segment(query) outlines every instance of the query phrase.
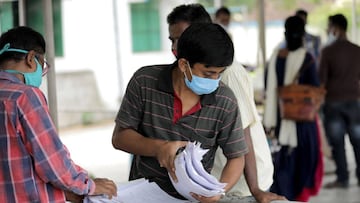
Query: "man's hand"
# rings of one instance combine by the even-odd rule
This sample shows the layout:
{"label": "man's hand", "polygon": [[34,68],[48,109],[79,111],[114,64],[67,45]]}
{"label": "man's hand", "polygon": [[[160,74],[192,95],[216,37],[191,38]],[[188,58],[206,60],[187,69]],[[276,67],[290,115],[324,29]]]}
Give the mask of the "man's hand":
{"label": "man's hand", "polygon": [[214,203],[218,202],[221,198],[221,195],[210,197],[205,197],[197,194],[191,193],[192,197],[193,197],[197,200],[202,203]]}
{"label": "man's hand", "polygon": [[278,200],[287,200],[284,196],[278,195],[274,193],[269,192],[265,192],[261,190],[256,191],[258,192],[253,193],[254,198],[255,198],[258,203],[270,203],[271,201]]}
{"label": "man's hand", "polygon": [[175,182],[177,182],[177,178],[175,174],[175,171],[174,160],[177,152],[180,148],[185,147],[188,142],[186,141],[167,141],[158,148],[156,155],[156,157],[159,162],[160,166],[166,168],[172,178]]}
{"label": "man's hand", "polygon": [[64,191],[65,195],[67,201],[69,201],[73,203],[82,203],[84,198],[84,195],[79,195],[69,191]]}
{"label": "man's hand", "polygon": [[115,183],[111,180],[104,178],[96,178],[92,180],[95,182],[96,187],[95,188],[95,192],[91,195],[97,195],[104,194],[108,196],[110,200],[112,197],[113,196],[117,196],[117,188]]}

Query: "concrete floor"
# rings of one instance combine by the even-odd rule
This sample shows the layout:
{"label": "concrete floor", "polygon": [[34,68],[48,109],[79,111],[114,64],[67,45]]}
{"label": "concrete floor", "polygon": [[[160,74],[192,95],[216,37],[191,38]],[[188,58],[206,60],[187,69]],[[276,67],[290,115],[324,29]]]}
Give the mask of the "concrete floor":
{"label": "concrete floor", "polygon": [[[356,167],[353,153],[351,145],[347,139],[346,145],[347,155],[349,165],[350,175],[350,187],[347,189],[328,189],[322,188],[319,194],[311,199],[310,200],[311,203],[360,203],[360,188],[357,184],[357,179],[355,173],[355,167]],[[333,161],[327,158],[324,159],[325,167],[325,175],[323,180],[323,184],[334,181],[336,178],[335,173],[334,175],[335,167]]]}
{"label": "concrete floor", "polygon": [[[117,182],[126,182],[128,178],[130,158],[129,154],[113,149],[111,142],[111,138],[114,125],[114,121],[109,121],[93,125],[76,127],[69,129],[61,129],[59,131],[61,139],[68,148],[74,162],[86,169],[95,177],[105,177],[113,180]],[[354,174],[355,168],[354,160],[351,147],[347,141],[347,149],[351,174],[350,188],[346,189],[331,189],[331,190],[322,188],[318,196],[314,197],[310,200],[310,203],[360,203],[360,187],[357,186],[357,181]],[[325,159],[325,169],[324,184],[335,179],[333,172],[334,170],[334,166],[331,160]]]}

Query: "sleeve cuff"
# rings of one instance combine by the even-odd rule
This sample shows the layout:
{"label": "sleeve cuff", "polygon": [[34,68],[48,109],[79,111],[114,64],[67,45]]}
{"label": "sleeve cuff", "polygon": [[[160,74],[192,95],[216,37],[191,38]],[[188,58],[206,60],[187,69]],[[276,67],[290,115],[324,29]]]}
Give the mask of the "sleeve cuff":
{"label": "sleeve cuff", "polygon": [[88,195],[93,195],[95,191],[96,186],[93,180],[92,179],[88,179],[87,181],[88,187]]}

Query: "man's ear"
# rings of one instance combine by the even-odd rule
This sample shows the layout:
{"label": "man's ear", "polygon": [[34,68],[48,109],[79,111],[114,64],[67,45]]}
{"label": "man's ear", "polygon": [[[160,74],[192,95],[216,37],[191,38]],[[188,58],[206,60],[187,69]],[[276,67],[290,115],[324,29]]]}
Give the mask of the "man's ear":
{"label": "man's ear", "polygon": [[29,72],[32,72],[36,70],[37,65],[35,60],[36,54],[34,50],[32,50],[28,52],[25,58],[25,62],[29,69]]}
{"label": "man's ear", "polygon": [[187,60],[183,58],[179,58],[181,59],[178,59],[178,66],[181,71],[182,72],[186,72],[187,69],[191,67],[188,67],[189,65]]}

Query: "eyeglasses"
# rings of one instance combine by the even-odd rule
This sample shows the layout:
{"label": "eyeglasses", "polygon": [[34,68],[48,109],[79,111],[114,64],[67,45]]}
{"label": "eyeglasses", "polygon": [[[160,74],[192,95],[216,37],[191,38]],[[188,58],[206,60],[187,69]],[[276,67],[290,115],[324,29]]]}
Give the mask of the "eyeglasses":
{"label": "eyeglasses", "polygon": [[40,57],[40,55],[36,55],[36,57],[40,63],[40,58],[44,59],[41,61],[43,61],[42,70],[42,76],[45,76],[47,73],[50,67],[50,65],[45,58],[46,57]]}
{"label": "eyeglasses", "polygon": [[45,76],[47,73],[50,67],[50,65],[44,57],[43,71],[42,69],[42,76]]}

